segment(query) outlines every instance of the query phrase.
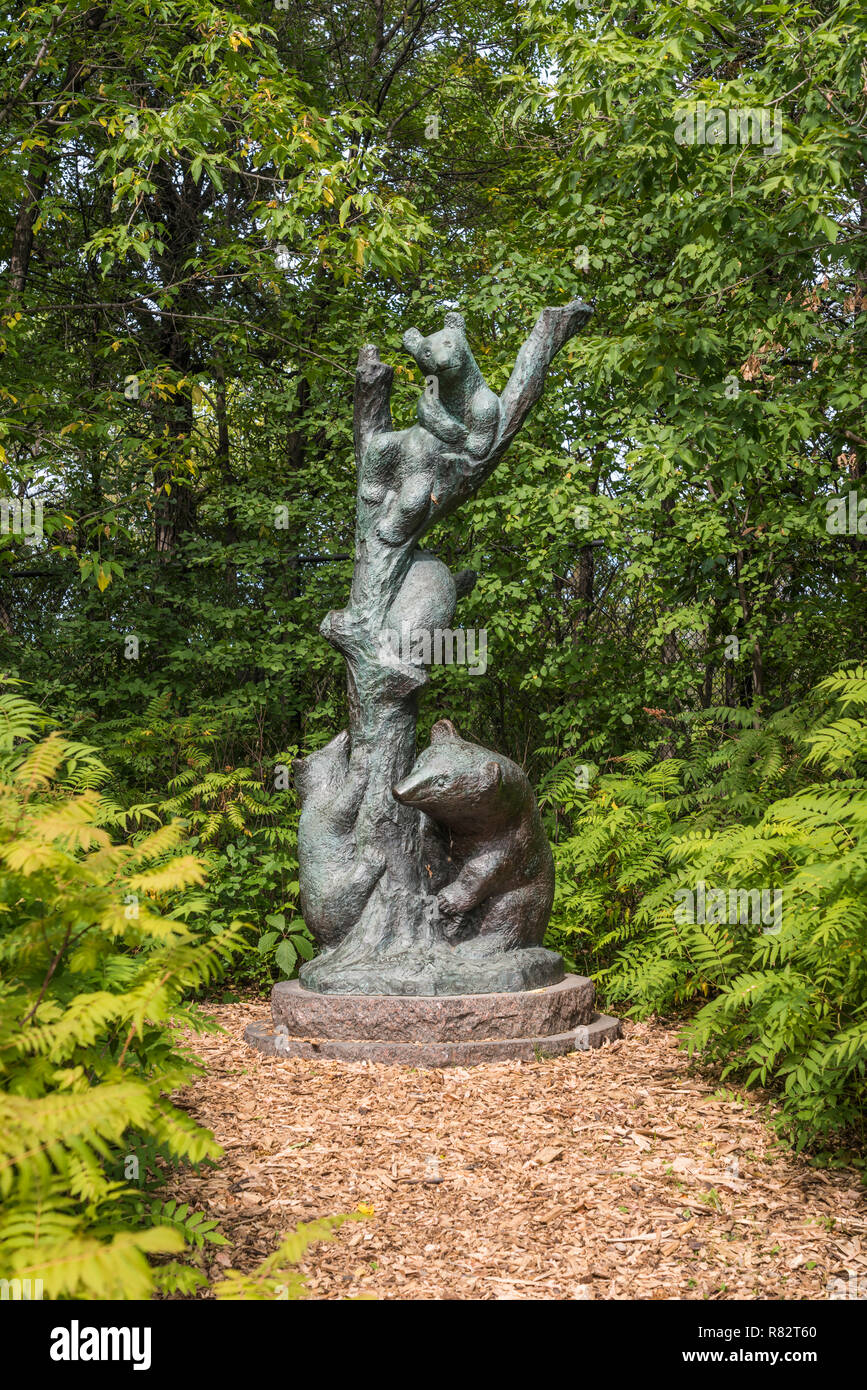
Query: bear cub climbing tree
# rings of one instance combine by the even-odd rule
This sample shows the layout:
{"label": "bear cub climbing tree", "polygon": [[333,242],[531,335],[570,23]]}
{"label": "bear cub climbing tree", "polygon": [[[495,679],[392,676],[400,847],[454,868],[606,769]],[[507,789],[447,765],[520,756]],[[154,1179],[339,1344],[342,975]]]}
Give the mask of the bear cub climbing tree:
{"label": "bear cub climbing tree", "polygon": [[411,328],[402,341],[428,381],[411,428],[394,431],[389,408],[393,369],[382,363],[374,346],[361,348],[356,375],[354,437],[358,476],[354,572],[348,605],[327,615],[319,630],[346,661],[350,728],[295,767],[301,807],[298,854],[301,910],[321,952],[300,971],[303,988],[324,993],[433,995],[527,990],[553,984],[563,976],[560,958],[541,946],[553,896],[553,865],[531,787],[520,768],[503,756],[462,739],[447,719],[434,726],[430,747],[416,760],[417,696],[428,680],[423,658],[396,652],[382,634],[409,629],[419,632],[450,628],[459,594],[467,591],[475,578],[466,571],[455,578],[437,557],[418,548],[423,535],[476,491],[496,467],[542,390],[546,371],[557,352],[586,322],[592,310],[581,301],[542,310],[500,397],[488,387],[469,347],[461,314],[447,313],[443,329],[426,337]]}

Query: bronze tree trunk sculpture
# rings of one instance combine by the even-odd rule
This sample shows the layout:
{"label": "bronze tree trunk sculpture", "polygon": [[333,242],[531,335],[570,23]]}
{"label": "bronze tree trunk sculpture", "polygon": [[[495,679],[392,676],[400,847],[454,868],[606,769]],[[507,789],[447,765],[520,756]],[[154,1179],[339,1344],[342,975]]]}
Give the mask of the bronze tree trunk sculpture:
{"label": "bronze tree trunk sculpture", "polygon": [[[562,977],[560,958],[540,946],[554,879],[539,840],[538,813],[522,773],[509,760],[462,741],[447,720],[437,727],[435,765],[423,788],[407,782],[416,759],[417,696],[427,681],[425,659],[388,639],[396,632],[428,633],[450,628],[459,587],[440,560],[418,548],[424,533],[474,493],[493,472],[543,388],[546,371],[557,352],[586,322],[592,311],[581,301],[542,310],[499,399],[486,385],[468,346],[460,314],[446,314],[444,329],[424,339],[414,328],[403,339],[429,383],[419,403],[417,424],[395,432],[389,405],[393,374],[372,345],[361,348],[355,377],[354,434],[358,479],[354,573],[348,605],[327,615],[319,630],[346,660],[350,728],[295,768],[302,809],[299,833],[299,872],[302,910],[321,950],[300,972],[304,988],[330,993],[403,994],[479,993],[540,987]],[[437,797],[450,802],[439,816]],[[461,882],[447,892],[459,869]],[[522,932],[522,914],[533,928]]]}

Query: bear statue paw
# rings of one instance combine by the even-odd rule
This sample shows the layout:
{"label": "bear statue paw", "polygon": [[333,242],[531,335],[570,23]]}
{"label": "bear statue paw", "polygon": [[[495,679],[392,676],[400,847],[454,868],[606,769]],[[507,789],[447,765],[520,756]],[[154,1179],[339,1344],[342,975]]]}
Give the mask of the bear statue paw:
{"label": "bear statue paw", "polygon": [[437,896],[437,901],[440,912],[447,916],[451,916],[469,911],[472,905],[466,893],[456,884],[452,883],[440,891]]}

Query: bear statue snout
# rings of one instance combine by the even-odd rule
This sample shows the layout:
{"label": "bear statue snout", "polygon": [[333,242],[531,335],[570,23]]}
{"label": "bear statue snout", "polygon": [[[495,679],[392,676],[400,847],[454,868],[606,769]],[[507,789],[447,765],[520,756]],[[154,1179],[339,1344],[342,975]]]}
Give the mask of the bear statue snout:
{"label": "bear statue snout", "polygon": [[392,787],[392,794],[395,799],[402,804],[415,805],[419,791],[423,787],[425,779],[418,771],[411,771],[407,776],[403,778]]}

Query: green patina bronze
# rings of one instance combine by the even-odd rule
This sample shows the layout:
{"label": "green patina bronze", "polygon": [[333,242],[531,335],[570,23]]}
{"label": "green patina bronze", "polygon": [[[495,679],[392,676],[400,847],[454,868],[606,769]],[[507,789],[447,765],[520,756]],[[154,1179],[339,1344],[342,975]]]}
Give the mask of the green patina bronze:
{"label": "green patina bronze", "polygon": [[394,370],[381,362],[375,346],[361,349],[356,376],[354,430],[358,478],[354,574],[347,608],[329,613],[319,630],[346,659],[350,728],[295,767],[302,808],[299,830],[299,873],[302,911],[321,951],[300,973],[304,988],[329,993],[426,995],[504,992],[548,986],[563,977],[561,958],[541,945],[553,895],[553,866],[532,790],[520,768],[503,756],[463,740],[448,720],[435,725],[430,747],[415,760],[418,695],[428,680],[423,657],[408,653],[384,639],[394,632],[428,633],[451,628],[458,596],[475,582],[469,571],[453,577],[443,563],[419,546],[426,532],[476,491],[496,467],[541,392],[547,370],[556,353],[586,322],[592,310],[580,301],[542,311],[501,396],[489,389],[470,349],[460,314],[447,313],[443,329],[427,337],[410,328],[403,343],[427,378],[413,427],[394,431],[389,403]]}

